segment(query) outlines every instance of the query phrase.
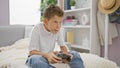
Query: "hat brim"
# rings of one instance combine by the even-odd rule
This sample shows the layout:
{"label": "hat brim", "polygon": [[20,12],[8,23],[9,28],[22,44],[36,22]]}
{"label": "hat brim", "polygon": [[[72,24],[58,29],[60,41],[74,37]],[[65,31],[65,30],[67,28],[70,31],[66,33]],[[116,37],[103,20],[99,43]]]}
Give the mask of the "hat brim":
{"label": "hat brim", "polygon": [[100,5],[100,0],[99,1],[98,5],[99,11],[100,11],[105,14],[110,14],[116,11],[120,6],[120,0],[116,0],[116,3],[113,8],[112,8],[108,10],[103,8],[101,4]]}

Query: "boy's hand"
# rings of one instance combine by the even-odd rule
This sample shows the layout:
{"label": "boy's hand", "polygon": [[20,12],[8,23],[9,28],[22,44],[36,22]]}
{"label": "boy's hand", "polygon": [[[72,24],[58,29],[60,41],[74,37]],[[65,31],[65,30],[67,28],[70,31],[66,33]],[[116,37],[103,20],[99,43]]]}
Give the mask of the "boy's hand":
{"label": "boy's hand", "polygon": [[63,53],[71,56],[71,60],[73,57],[73,55],[67,52],[63,52]]}
{"label": "boy's hand", "polygon": [[49,62],[53,64],[56,63],[61,63],[62,61],[63,60],[55,55],[57,52],[49,52],[51,53],[47,53],[46,56],[44,56]]}
{"label": "boy's hand", "polygon": [[[71,54],[66,54],[72,56],[70,57],[72,61],[73,58],[73,55]],[[64,63],[69,63],[69,61],[67,61],[66,59],[62,61],[66,62]]]}
{"label": "boy's hand", "polygon": [[[73,59],[73,55],[67,52],[61,52],[64,54],[69,55],[71,60]],[[63,61],[65,63],[69,63],[69,60],[68,62],[65,58]]]}

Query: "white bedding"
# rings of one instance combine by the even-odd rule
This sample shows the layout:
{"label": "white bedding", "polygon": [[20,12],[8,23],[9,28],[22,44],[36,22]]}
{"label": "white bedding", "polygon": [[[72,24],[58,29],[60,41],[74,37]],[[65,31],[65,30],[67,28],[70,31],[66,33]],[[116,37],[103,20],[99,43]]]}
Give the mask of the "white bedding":
{"label": "white bedding", "polygon": [[[1,50],[0,55],[0,68],[28,68],[25,64],[26,58],[27,60],[28,50],[28,45],[29,39],[27,38],[25,39],[23,39],[18,41],[14,44],[10,46],[0,48],[0,52]],[[80,55],[84,63],[85,68],[118,68],[116,63],[112,61],[102,58],[96,55],[84,53],[80,53]],[[63,68],[70,68],[68,67],[62,67],[62,65],[60,66]],[[59,47],[56,47],[55,50],[59,50],[57,48]]]}

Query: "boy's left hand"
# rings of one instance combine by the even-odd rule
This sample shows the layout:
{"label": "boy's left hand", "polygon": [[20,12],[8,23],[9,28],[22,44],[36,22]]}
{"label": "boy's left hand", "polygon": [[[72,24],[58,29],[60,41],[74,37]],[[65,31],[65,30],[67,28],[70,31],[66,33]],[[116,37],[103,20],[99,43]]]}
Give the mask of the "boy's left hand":
{"label": "boy's left hand", "polygon": [[[72,61],[73,55],[68,53],[64,53],[64,54],[72,56],[70,57]],[[64,63],[69,63],[69,61],[67,61],[66,59],[62,61],[66,62]]]}
{"label": "boy's left hand", "polygon": [[[69,55],[71,60],[73,59],[73,55],[67,52],[60,51],[64,54]],[[69,60],[68,62],[65,58],[63,61],[65,63],[69,63]]]}

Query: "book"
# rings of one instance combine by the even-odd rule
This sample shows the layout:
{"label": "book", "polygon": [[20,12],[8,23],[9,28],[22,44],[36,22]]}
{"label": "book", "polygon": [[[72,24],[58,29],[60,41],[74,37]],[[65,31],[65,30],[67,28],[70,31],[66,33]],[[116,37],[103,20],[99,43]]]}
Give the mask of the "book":
{"label": "book", "polygon": [[64,0],[64,10],[70,10],[71,8],[70,4],[70,0]]}
{"label": "book", "polygon": [[68,43],[73,44],[74,42],[74,33],[72,32],[67,32],[67,42],[70,42]]}

